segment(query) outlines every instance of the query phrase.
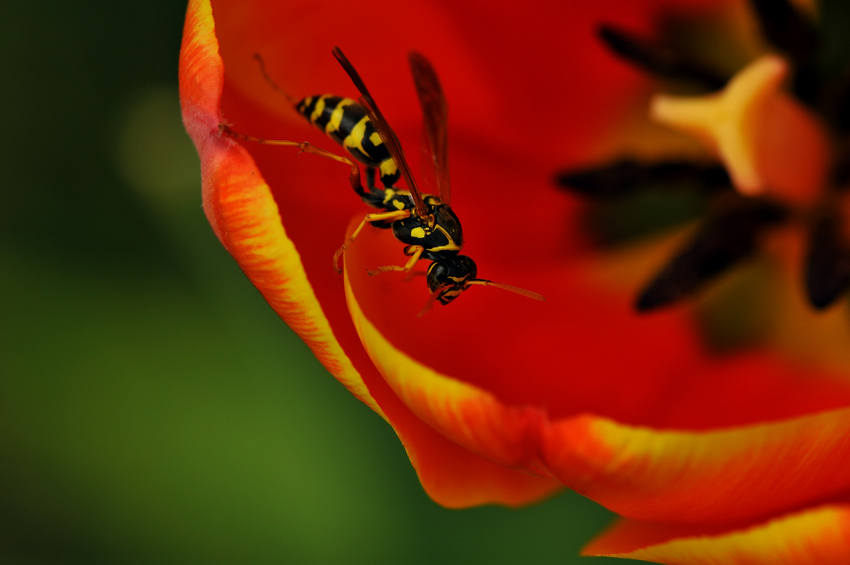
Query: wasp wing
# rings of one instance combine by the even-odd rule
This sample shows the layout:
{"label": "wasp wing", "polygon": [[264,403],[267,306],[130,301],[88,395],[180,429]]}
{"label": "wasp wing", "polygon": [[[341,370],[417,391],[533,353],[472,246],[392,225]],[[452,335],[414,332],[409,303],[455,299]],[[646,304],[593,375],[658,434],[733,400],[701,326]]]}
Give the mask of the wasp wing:
{"label": "wasp wing", "polygon": [[348,59],[338,47],[333,47],[333,53],[361,94],[359,101],[364,108],[391,156],[404,177],[415,206],[417,217],[426,222],[429,216],[428,209],[423,200],[404,155],[400,142],[388,123],[381,113],[363,81]]}
{"label": "wasp wing", "polygon": [[450,207],[450,184],[448,160],[448,105],[439,80],[431,63],[421,54],[414,51],[409,54],[409,61],[413,77],[423,114],[423,127],[430,151],[431,165],[441,200]]}

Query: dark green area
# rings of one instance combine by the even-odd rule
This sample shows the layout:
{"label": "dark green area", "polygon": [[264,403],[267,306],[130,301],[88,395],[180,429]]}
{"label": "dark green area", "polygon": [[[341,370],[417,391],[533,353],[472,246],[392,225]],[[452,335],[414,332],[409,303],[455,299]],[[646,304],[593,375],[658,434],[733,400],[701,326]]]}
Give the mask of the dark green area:
{"label": "dark green area", "polygon": [[700,297],[695,309],[696,319],[706,345],[717,354],[733,352],[762,344],[776,320],[777,311],[776,305],[782,298],[773,280],[778,276],[779,267],[766,258],[760,257],[745,262],[718,277]]}
{"label": "dark green area", "polygon": [[178,0],[141,2],[6,2],[0,22],[0,101],[4,110],[0,249],[0,562],[25,564],[172,563],[624,563],[615,560],[578,558],[577,549],[612,519],[610,513],[572,493],[520,511],[494,507],[452,512],[433,504],[423,492],[393,430],[329,376],[258,295],[214,237],[201,212],[197,159],[180,125],[176,87],[177,58],[185,4]]}
{"label": "dark green area", "polygon": [[708,197],[693,186],[657,186],[647,185],[628,195],[598,203],[594,202],[588,207],[585,219],[587,228],[596,242],[604,246],[612,246],[624,244],[644,237],[654,235],[703,217],[707,209]]}
{"label": "dark green area", "polygon": [[847,22],[850,22],[850,4],[844,0],[820,0],[818,4],[819,18],[818,22],[823,38],[823,45],[819,64],[824,70],[834,75],[839,75],[844,73],[850,59],[850,36],[847,32]]}

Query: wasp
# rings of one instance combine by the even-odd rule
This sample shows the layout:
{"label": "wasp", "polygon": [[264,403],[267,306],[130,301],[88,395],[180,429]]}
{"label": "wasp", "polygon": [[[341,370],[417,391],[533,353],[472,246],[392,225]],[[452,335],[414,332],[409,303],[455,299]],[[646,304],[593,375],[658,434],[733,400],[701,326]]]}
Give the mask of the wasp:
{"label": "wasp", "polygon": [[[462,226],[451,206],[448,158],[447,102],[433,66],[422,54],[410,52],[409,62],[424,119],[424,128],[439,197],[421,193],[405,158],[400,142],[357,71],[339,48],[334,46],[333,53],[360,93],[358,100],[326,94],[307,97],[295,104],[295,110],[342,146],[352,158],[366,167],[366,188],[362,185],[359,166],[350,159],[318,148],[306,142],[261,139],[234,132],[225,123],[220,126],[222,133],[234,138],[274,145],[296,146],[302,151],[322,156],[351,166],[349,181],[354,190],[366,204],[381,211],[367,215],[333,256],[334,269],[340,274],[339,259],[367,224],[384,229],[390,228],[397,239],[406,245],[403,252],[409,258],[404,265],[383,266],[369,272],[370,276],[395,270],[409,273],[422,258],[432,261],[426,272],[427,285],[431,294],[421,316],[437,301],[445,305],[457,298],[462,292],[475,285],[492,286],[542,301],[544,297],[536,293],[510,285],[477,278],[477,266],[471,258],[460,254],[463,244]],[[394,186],[401,177],[406,181],[407,191]],[[375,180],[379,175],[383,188],[377,186]]]}

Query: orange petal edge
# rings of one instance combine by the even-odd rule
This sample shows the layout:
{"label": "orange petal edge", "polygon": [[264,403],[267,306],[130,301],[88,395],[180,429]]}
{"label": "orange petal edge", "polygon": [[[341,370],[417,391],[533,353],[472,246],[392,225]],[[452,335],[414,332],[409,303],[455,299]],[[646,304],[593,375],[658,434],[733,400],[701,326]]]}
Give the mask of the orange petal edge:
{"label": "orange petal edge", "polygon": [[271,306],[311,349],[322,364],[358,398],[386,420],[385,415],[336,339],[307,278],[298,253],[283,227],[275,200],[252,158],[238,143],[220,137],[218,127],[223,121],[220,104],[224,80],[224,70],[215,33],[215,24],[209,0],[189,0],[180,57],[180,94],[184,123],[197,148],[201,162],[204,209],[216,235]]}

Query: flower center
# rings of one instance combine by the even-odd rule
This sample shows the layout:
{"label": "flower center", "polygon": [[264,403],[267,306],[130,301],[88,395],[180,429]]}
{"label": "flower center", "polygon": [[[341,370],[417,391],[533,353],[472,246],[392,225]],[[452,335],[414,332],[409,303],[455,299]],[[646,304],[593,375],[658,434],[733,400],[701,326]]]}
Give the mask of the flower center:
{"label": "flower center", "polygon": [[676,160],[648,163],[626,159],[600,167],[562,172],[557,178],[560,185],[595,201],[594,212],[599,217],[616,217],[626,202],[630,213],[640,215],[636,194],[664,195],[655,205],[687,204],[680,220],[702,215],[702,222],[686,244],[676,252],[637,297],[636,306],[640,312],[668,305],[696,292],[711,279],[758,252],[765,233],[790,223],[806,231],[809,241],[804,268],[805,292],[813,308],[822,309],[832,304],[850,288],[850,234],[846,234],[844,217],[850,208],[843,193],[850,184],[850,111],[850,81],[844,67],[827,64],[822,34],[809,14],[787,0],[750,0],[765,39],[781,54],[762,54],[728,79],[690,55],[634,37],[618,28],[603,25],[599,35],[608,48],[623,59],[656,76],[705,88],[706,94],[692,96],[654,95],[648,111],[654,122],[687,134],[700,142],[718,162],[710,164]]}
{"label": "flower center", "polygon": [[726,168],[737,191],[746,196],[770,196],[793,205],[802,206],[814,204],[822,195],[826,179],[829,149],[826,132],[815,115],[782,89],[790,70],[788,62],[776,55],[763,55],[737,73],[722,91],[702,96],[682,97],[658,94],[651,101],[650,114],[654,120],[694,136],[716,155]]}

